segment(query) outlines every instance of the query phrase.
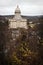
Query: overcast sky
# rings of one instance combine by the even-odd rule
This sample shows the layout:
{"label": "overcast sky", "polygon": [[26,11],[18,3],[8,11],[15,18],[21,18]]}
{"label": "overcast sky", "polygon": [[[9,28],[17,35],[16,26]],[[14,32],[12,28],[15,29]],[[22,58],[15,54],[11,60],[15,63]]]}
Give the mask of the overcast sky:
{"label": "overcast sky", "polygon": [[33,15],[31,16],[38,15],[43,15],[43,0],[0,0],[0,15],[13,15],[16,7],[18,4],[21,10],[21,14],[23,15],[27,15],[29,16]]}

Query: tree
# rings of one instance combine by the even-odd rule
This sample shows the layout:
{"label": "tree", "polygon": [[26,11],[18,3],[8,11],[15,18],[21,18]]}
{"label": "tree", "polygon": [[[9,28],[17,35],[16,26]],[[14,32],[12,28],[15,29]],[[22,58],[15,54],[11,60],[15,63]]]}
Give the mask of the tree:
{"label": "tree", "polygon": [[[6,65],[5,64],[5,56],[4,52],[5,50],[5,46],[8,40],[8,20],[3,17],[0,17],[0,65]],[[2,58],[3,58],[3,59],[2,60]],[[2,64],[2,63],[3,63],[4,64]]]}
{"label": "tree", "polygon": [[[35,65],[38,65],[37,60],[38,62],[38,52],[31,51],[31,49],[29,47],[29,42],[21,39],[24,37],[22,37],[23,31],[22,33],[16,40],[16,51],[12,52],[12,54],[10,58],[9,59],[11,60],[11,64],[14,65],[14,64],[19,65],[33,65],[31,64]],[[31,41],[31,40],[30,39],[30,41]]]}

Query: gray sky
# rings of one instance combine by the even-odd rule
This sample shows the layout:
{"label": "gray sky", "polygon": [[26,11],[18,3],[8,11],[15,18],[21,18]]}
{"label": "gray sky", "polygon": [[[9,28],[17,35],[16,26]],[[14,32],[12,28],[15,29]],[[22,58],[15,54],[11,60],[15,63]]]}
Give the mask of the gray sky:
{"label": "gray sky", "polygon": [[21,14],[23,15],[27,15],[29,16],[33,15],[31,16],[38,15],[43,15],[43,0],[0,0],[0,15],[10,15],[14,14],[15,9],[18,4],[21,10]]}

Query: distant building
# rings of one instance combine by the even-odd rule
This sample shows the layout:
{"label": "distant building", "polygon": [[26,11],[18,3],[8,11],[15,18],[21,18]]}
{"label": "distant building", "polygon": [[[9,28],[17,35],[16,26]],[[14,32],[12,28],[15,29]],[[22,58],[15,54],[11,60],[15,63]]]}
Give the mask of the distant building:
{"label": "distant building", "polygon": [[16,28],[14,29],[19,28],[23,28],[27,29],[27,20],[23,18],[22,19],[20,8],[19,10],[19,6],[18,5],[15,11],[15,16],[11,19],[9,19],[10,25],[9,23],[9,28]]}
{"label": "distant building", "polygon": [[18,36],[19,32],[19,30],[17,29],[22,28],[27,29],[28,28],[27,25],[27,19],[25,19],[21,16],[21,12],[19,8],[19,7],[18,5],[15,11],[15,16],[11,19],[9,19],[9,29],[11,29],[12,35],[15,39],[15,36]]}

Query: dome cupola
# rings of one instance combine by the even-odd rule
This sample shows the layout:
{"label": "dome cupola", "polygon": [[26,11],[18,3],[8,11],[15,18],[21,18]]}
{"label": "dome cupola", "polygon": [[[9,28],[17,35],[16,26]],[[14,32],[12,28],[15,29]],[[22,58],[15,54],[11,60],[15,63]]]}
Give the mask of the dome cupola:
{"label": "dome cupola", "polygon": [[19,6],[17,4],[17,8],[15,9],[15,13],[21,13]]}

